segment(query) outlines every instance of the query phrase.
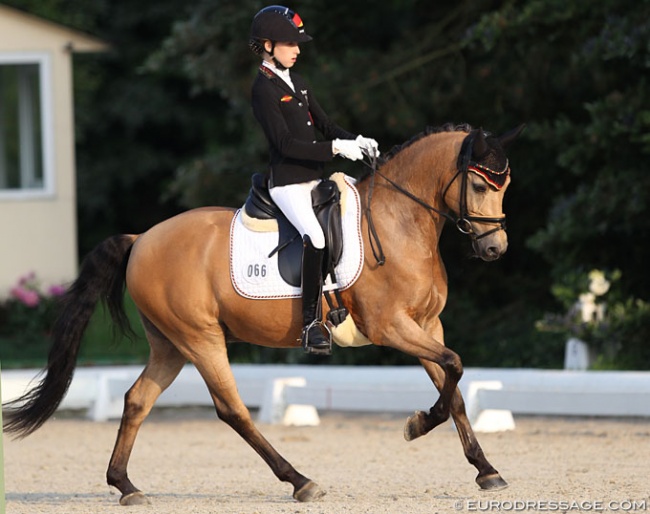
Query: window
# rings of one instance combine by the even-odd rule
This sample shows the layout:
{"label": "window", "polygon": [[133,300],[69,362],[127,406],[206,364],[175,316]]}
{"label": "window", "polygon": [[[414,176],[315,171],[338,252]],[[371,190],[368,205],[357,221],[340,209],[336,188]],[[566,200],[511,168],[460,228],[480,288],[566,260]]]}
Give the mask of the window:
{"label": "window", "polygon": [[29,197],[52,193],[53,186],[51,166],[49,127],[50,110],[49,93],[49,61],[45,55],[20,56],[0,54],[0,198]]}

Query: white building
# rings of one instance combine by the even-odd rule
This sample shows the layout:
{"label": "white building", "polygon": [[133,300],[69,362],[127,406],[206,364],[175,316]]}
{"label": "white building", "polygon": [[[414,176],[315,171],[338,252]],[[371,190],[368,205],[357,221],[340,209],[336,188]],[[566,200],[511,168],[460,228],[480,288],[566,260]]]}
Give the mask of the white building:
{"label": "white building", "polygon": [[72,58],[73,52],[99,52],[107,50],[106,44],[94,37],[7,6],[0,4],[0,298],[4,297],[21,276],[34,271],[44,286],[68,282],[77,275],[76,203]]}

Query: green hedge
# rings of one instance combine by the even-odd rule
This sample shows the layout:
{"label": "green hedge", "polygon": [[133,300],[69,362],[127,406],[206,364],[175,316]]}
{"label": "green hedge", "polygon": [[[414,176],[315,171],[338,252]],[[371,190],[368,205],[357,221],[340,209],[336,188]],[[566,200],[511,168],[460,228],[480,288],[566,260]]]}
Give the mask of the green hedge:
{"label": "green hedge", "polygon": [[[466,322],[463,331],[450,322],[447,337],[450,346],[459,353],[466,366],[512,366],[561,367],[563,355],[563,340],[536,331],[532,326],[536,314],[526,316],[508,315],[490,327],[475,326],[472,330],[474,316],[466,308],[456,309],[456,303],[451,301],[445,314],[449,320],[462,314]],[[115,327],[107,312],[101,307],[97,308],[84,335],[78,361],[79,365],[141,364],[146,362],[150,350],[134,304],[127,294],[125,298],[125,307],[136,336],[133,340],[114,333]],[[328,364],[333,365],[418,365],[418,360],[391,348],[372,346],[350,349],[335,347],[332,356],[322,357],[306,355],[300,348],[290,349],[273,349],[245,343],[231,344],[228,351],[232,363]],[[8,334],[0,330],[0,360],[5,368],[43,367],[46,363],[50,342],[45,335],[35,336],[33,332],[25,330]]]}
{"label": "green hedge", "polygon": [[[128,295],[125,298],[125,308],[137,337],[132,340],[115,333],[114,326],[110,317],[100,305],[94,314],[84,335],[78,361],[79,365],[125,364],[146,363],[149,349],[135,306]],[[0,360],[4,368],[42,367],[46,364],[51,340],[44,334],[37,336],[28,331],[18,332],[7,334],[6,330],[0,336]],[[33,316],[38,315],[34,311]]]}

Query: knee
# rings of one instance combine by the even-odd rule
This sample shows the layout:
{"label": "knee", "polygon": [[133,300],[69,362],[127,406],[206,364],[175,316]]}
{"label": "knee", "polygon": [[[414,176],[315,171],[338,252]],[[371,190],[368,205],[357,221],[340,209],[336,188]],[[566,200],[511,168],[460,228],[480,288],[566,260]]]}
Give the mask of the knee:
{"label": "knee", "polygon": [[463,371],[463,367],[462,362],[459,356],[454,352],[452,350],[446,349],[443,359],[442,366],[448,376],[452,376],[457,382],[462,377]]}

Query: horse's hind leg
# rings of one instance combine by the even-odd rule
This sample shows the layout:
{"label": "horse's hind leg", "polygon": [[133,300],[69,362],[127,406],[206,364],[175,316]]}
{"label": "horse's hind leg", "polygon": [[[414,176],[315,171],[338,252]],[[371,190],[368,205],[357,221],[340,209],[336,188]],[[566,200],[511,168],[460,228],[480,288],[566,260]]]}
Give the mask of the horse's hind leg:
{"label": "horse's hind leg", "polygon": [[148,504],[148,500],[142,492],[134,486],[128,477],[127,470],[128,461],[139,429],[159,396],[173,381],[178,375],[184,365],[186,360],[167,338],[160,333],[149,321],[143,319],[147,338],[151,346],[151,351],[147,365],[140,376],[126,394],[123,414],[116,442],[107,472],[107,480],[108,484],[117,488],[121,492],[120,505],[127,505]]}
{"label": "horse's hind leg", "polygon": [[[467,416],[464,401],[460,391],[457,387],[451,401],[450,411],[462,444],[465,456],[470,463],[475,466],[479,473],[476,478],[477,483],[483,490],[497,490],[505,488],[508,484],[488,461],[476,438]],[[423,435],[434,427],[428,428],[432,424],[428,418],[431,414],[420,411],[409,419],[405,428],[405,435],[413,428],[406,428],[413,424],[420,427],[416,436]],[[445,379],[443,370],[433,362],[421,360],[422,365],[438,389],[442,388]],[[410,440],[415,437],[406,438]]]}
{"label": "horse's hind leg", "polygon": [[[194,350],[192,361],[204,379],[212,396],[219,418],[233,428],[264,460],[279,480],[291,483],[294,488],[293,497],[297,500],[303,502],[316,500],[325,494],[318,485],[298,472],[289,462],[284,459],[262,435],[252,421],[250,413],[240,398],[228,359],[225,344],[206,345],[204,351]],[[214,333],[209,336],[214,337]]]}

